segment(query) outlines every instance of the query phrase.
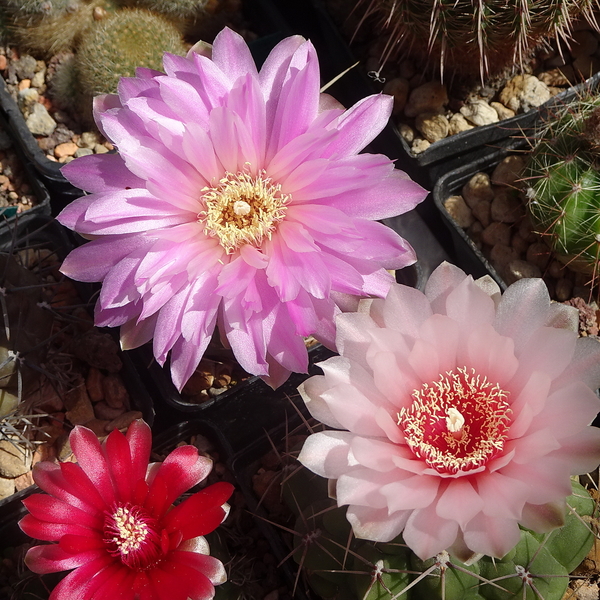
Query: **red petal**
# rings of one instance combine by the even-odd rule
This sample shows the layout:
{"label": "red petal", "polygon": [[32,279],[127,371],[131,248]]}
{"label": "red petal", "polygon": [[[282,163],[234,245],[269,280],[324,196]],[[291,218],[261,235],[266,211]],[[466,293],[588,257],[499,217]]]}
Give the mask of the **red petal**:
{"label": "red petal", "polygon": [[147,572],[138,572],[132,585],[133,592],[138,594],[139,600],[154,600],[155,598],[153,587],[148,576]]}
{"label": "red petal", "polygon": [[94,529],[102,529],[103,525],[103,519],[100,514],[91,515],[63,501],[44,494],[35,494],[23,500],[23,503],[32,515],[42,521],[57,523],[80,525]]}
{"label": "red petal", "polygon": [[99,492],[83,470],[80,465],[69,462],[61,463],[61,471],[64,477],[67,491],[87,501],[99,511],[104,512],[108,507],[106,499],[103,499]]}
{"label": "red petal", "polygon": [[126,436],[130,448],[132,467],[132,477],[134,481],[145,478],[151,450],[152,438],[150,427],[142,420],[136,420],[130,426],[127,432]]}
{"label": "red petal", "polygon": [[[62,468],[59,465],[46,461],[35,464],[33,471],[33,477],[35,482],[41,489],[54,496],[86,512],[93,514],[99,510],[105,510],[104,503],[89,481],[87,482],[94,492],[91,494],[83,491],[73,484],[66,478]],[[76,469],[81,469],[72,463],[64,463],[72,465]]]}
{"label": "red petal", "polygon": [[108,466],[110,468],[118,499],[123,502],[130,502],[133,494],[133,488],[136,482],[132,477],[132,469],[130,449],[128,442],[124,435],[117,428],[106,438],[104,449]]}
{"label": "red petal", "polygon": [[79,464],[83,470],[109,506],[115,502],[115,489],[110,475],[110,471],[103,452],[97,437],[92,431],[82,426],[76,426],[70,434],[70,440],[71,446]]}
{"label": "red petal", "polygon": [[166,505],[169,506],[184,492],[206,478],[212,467],[212,461],[205,457],[199,456],[196,448],[188,445],[177,448],[171,452],[160,466],[150,486],[150,495],[154,495],[154,486],[159,485],[159,482],[163,482],[167,491]]}
{"label": "red petal", "polygon": [[199,573],[192,568],[174,561],[167,560],[148,573],[158,600],[186,600],[190,597],[192,600],[209,599],[214,597],[214,588],[207,577]]}
{"label": "red petal", "polygon": [[113,560],[104,550],[95,550],[79,553],[74,555],[66,552],[56,544],[36,546],[29,549],[25,558],[25,562],[31,571],[39,574],[43,574],[73,569],[97,560],[104,560],[108,559]]}
{"label": "red petal", "polygon": [[104,580],[102,576],[105,568],[112,563],[112,558],[106,556],[102,558],[88,563],[80,567],[65,577],[54,589],[49,600],[91,600],[96,589],[102,584]]}
{"label": "red petal", "polygon": [[171,504],[168,500],[168,494],[167,485],[164,479],[155,478],[150,485],[146,501],[144,505],[145,507],[152,516],[158,519],[165,513]]}
{"label": "red petal", "polygon": [[96,536],[90,537],[91,536],[67,534],[59,540],[59,547],[63,549],[65,552],[73,554],[87,551],[100,549],[105,550],[106,548],[104,541],[100,537]]}
{"label": "red petal", "polygon": [[163,520],[163,526],[169,531],[181,530],[184,539],[205,535],[217,528],[226,516],[222,506],[229,498],[233,492],[234,488],[231,484],[224,482],[218,482],[193,495],[167,513]]}
{"label": "red petal", "polygon": [[208,555],[200,554],[196,552],[180,551],[175,550],[171,555],[176,562],[184,564],[192,568],[206,576],[213,584],[219,583],[220,577],[224,570],[222,562],[216,558]]}
{"label": "red petal", "polygon": [[25,515],[18,524],[22,531],[27,535],[37,540],[50,541],[57,541],[67,534],[72,534],[85,537],[93,536],[97,536],[97,531],[86,527],[75,524],[54,523],[42,521],[31,515]]}
{"label": "red petal", "polygon": [[134,592],[132,585],[135,578],[135,572],[120,563],[116,562],[107,567],[98,577],[102,579],[102,583],[95,592],[93,596],[93,600],[134,600]]}

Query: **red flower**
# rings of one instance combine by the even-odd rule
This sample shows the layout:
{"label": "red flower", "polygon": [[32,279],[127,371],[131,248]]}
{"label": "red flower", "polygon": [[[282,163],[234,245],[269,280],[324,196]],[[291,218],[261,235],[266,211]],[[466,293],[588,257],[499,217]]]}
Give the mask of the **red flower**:
{"label": "red flower", "polygon": [[115,429],[101,445],[92,431],[79,425],[70,434],[70,443],[79,464],[40,462],[34,468],[34,480],[47,494],[34,494],[23,501],[29,512],[18,524],[25,533],[33,538],[59,543],[32,547],[24,560],[31,570],[40,574],[76,569],[59,583],[50,596],[50,600],[203,600],[214,597],[214,585],[225,582],[226,577],[222,562],[208,555],[208,545],[202,536],[214,530],[226,517],[233,486],[224,482],[211,485],[174,507],[173,502],[184,492],[204,479],[211,470],[212,462],[208,458],[200,456],[193,446],[177,447],[163,462],[148,466],[151,444],[150,428],[142,421],[135,421],[125,436]]}

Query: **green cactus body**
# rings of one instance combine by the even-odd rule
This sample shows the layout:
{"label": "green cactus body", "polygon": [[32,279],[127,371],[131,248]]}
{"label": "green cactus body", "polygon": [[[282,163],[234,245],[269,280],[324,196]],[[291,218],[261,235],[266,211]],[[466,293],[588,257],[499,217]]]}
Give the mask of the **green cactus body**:
{"label": "green cactus body", "polygon": [[137,67],[145,67],[162,71],[162,60],[164,51],[185,56],[186,50],[179,32],[175,26],[167,20],[142,9],[123,9],[112,14],[97,23],[81,42],[76,55],[76,66],[82,91],[85,95],[90,96],[116,92],[118,82],[121,77],[133,77]]}
{"label": "green cactus body", "polygon": [[479,2],[467,0],[361,0],[367,8],[367,14],[376,16],[377,22],[377,32],[389,32],[383,58],[408,53],[415,57],[421,56],[432,62],[437,61],[443,73],[445,66],[451,68],[457,67],[462,75],[494,74],[506,66],[521,63],[540,42],[554,37],[566,40],[571,32],[572,23],[575,19],[584,18],[593,23],[592,11],[597,7],[597,0],[550,0],[546,1],[494,0]]}
{"label": "green cactus body", "polygon": [[293,476],[286,479],[283,488],[285,498],[302,498],[302,504],[293,502],[296,515],[294,559],[302,569],[314,591],[323,598],[334,600],[390,600],[400,598],[411,600],[534,600],[561,600],[569,582],[569,575],[583,560],[593,545],[595,536],[588,524],[595,515],[596,505],[586,490],[577,481],[572,481],[573,494],[566,501],[568,509],[564,526],[546,534],[537,534],[522,528],[519,544],[500,560],[485,556],[468,566],[455,559],[446,552],[426,561],[419,560],[403,543],[401,537],[389,543],[374,543],[353,538],[350,534],[350,527],[345,518],[345,507],[337,508],[334,503],[323,498],[321,489],[311,503],[306,493],[307,481],[299,469]]}
{"label": "green cactus body", "polygon": [[530,155],[524,178],[526,198],[534,227],[556,253],[558,258],[575,270],[597,277],[600,254],[600,177],[595,140],[590,137],[587,125],[599,110],[600,100],[580,100],[575,105],[566,107],[564,115],[554,123],[550,122]]}

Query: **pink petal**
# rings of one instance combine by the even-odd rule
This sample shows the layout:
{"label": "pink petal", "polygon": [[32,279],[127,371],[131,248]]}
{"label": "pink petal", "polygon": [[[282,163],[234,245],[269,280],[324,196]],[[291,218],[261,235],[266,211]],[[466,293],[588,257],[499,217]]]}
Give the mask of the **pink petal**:
{"label": "pink petal", "polygon": [[463,531],[464,540],[468,547],[475,552],[498,558],[505,556],[519,541],[521,533],[516,521],[497,517],[491,517],[479,512],[477,516],[472,519]]}
{"label": "pink petal", "polygon": [[122,190],[126,188],[144,188],[144,181],[128,170],[122,157],[117,154],[93,154],[81,157],[62,167],[61,172],[73,185],[86,191],[94,193],[112,190]]}
{"label": "pink petal", "polygon": [[317,117],[320,82],[318,58],[311,42],[304,42],[294,53],[289,64],[290,68],[280,90],[277,102],[277,110],[274,116],[267,156],[272,156],[292,139],[306,131],[311,123]]}
{"label": "pink petal", "polygon": [[419,335],[419,331],[422,324],[433,314],[428,300],[423,293],[416,289],[401,285],[391,286],[385,301],[382,314],[384,321],[386,327],[405,335],[415,338]]}
{"label": "pink petal", "polygon": [[516,352],[518,356],[532,334],[545,325],[547,320],[550,302],[548,293],[545,283],[540,279],[522,279],[509,287],[503,295],[497,309],[495,328],[500,334],[514,339]]}
{"label": "pink petal", "polygon": [[451,520],[455,520],[464,531],[467,525],[484,507],[484,501],[467,478],[463,477],[455,479],[449,480],[446,487],[437,500],[436,509],[437,515],[445,519]]}
{"label": "pink petal", "polygon": [[381,489],[381,494],[386,497],[388,509],[392,513],[399,511],[403,511],[428,507],[435,500],[440,484],[440,478],[421,475],[414,475],[406,473],[404,478],[397,477],[392,481],[383,485]]}
{"label": "pink petal", "polygon": [[232,85],[239,78],[249,74],[253,77],[258,77],[258,73],[254,61],[247,44],[241,36],[227,27],[225,27],[215,38],[213,42],[212,55],[212,59],[215,64],[229,79]]}
{"label": "pink petal", "polygon": [[423,560],[430,558],[449,547],[455,541],[458,531],[458,525],[456,521],[444,519],[437,515],[435,505],[413,511],[407,521],[403,534],[404,540],[417,556]]}
{"label": "pink petal", "polygon": [[389,120],[393,105],[393,100],[391,96],[381,95],[373,95],[362,99],[352,106],[334,123],[338,133],[335,140],[327,149],[327,157],[343,157],[357,154],[379,135]]}
{"label": "pink petal", "polygon": [[325,431],[316,433],[309,436],[305,441],[301,451],[298,457],[299,462],[312,471],[321,476],[333,479],[337,479],[348,470],[349,466],[348,458],[348,454],[353,435],[348,432],[336,431]]}
{"label": "pink petal", "polygon": [[382,542],[387,542],[392,540],[398,536],[404,528],[411,511],[402,511],[389,515],[387,508],[379,509],[375,509],[370,507],[356,506],[350,506],[347,511],[346,517],[351,524],[355,535],[359,539],[375,540]]}

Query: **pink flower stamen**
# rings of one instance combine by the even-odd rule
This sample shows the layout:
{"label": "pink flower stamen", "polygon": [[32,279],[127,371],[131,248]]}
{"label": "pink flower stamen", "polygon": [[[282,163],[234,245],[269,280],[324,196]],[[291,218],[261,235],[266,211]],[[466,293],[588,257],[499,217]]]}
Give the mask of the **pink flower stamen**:
{"label": "pink flower stamen", "polygon": [[162,557],[161,544],[161,537],[157,530],[156,520],[149,516],[141,507],[128,504],[116,507],[111,511],[106,513],[103,534],[108,553],[119,558],[124,565],[136,570],[143,570],[156,563]]}
{"label": "pink flower stamen", "polygon": [[280,184],[274,184],[263,170],[256,177],[247,172],[227,173],[216,186],[204,188],[202,197],[207,209],[199,213],[198,220],[204,223],[206,235],[217,238],[228,255],[243,245],[249,243],[259,248],[265,238],[270,239],[278,224],[285,216],[286,206],[291,200],[290,196],[282,193]]}
{"label": "pink flower stamen", "polygon": [[440,473],[452,474],[471,471],[485,465],[502,450],[511,421],[512,410],[506,400],[508,393],[471,369],[459,367],[440,376],[439,380],[412,392],[413,402],[410,407],[401,409],[398,415],[398,424],[404,433],[407,443],[416,456]]}

